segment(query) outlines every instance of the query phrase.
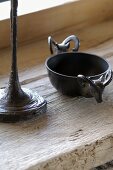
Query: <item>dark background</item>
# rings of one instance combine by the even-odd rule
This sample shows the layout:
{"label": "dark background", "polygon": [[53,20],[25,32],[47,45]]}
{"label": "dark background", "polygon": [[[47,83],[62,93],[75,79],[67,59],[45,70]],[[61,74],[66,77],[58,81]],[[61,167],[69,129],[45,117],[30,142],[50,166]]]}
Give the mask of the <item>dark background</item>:
{"label": "dark background", "polygon": [[7,0],[0,0],[0,3],[5,1],[9,1]]}

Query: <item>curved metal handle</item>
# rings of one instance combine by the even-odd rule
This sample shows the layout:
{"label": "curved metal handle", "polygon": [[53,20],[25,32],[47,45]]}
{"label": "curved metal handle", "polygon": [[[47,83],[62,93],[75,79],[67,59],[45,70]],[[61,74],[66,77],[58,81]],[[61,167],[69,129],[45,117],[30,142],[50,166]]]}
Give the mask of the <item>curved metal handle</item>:
{"label": "curved metal handle", "polygon": [[72,35],[68,37],[63,41],[63,42],[59,44],[50,36],[48,38],[48,42],[50,49],[51,54],[55,53],[56,54],[64,52],[67,52],[68,51],[70,46],[70,42],[73,41],[74,43],[74,48],[71,50],[75,52],[78,51],[80,44],[78,37],[74,36],[76,35]]}
{"label": "curved metal handle", "polygon": [[97,84],[101,82],[102,85],[103,83],[104,88],[106,86],[112,81],[113,77],[113,71],[110,69],[109,69],[106,74],[100,77],[98,81],[97,79],[97,82],[94,82]]}
{"label": "curved metal handle", "polygon": [[77,36],[73,35],[72,35],[68,37],[62,42],[62,44],[66,44],[71,42],[72,40],[74,43],[74,49],[73,47],[72,51],[78,51],[80,44],[80,42]]}
{"label": "curved metal handle", "polygon": [[77,80],[80,86],[81,86],[80,90],[81,88],[81,95],[85,97],[90,97],[91,96],[95,97],[96,101],[99,103],[103,102],[102,101],[102,95],[104,87],[103,84],[100,83],[99,85],[95,84],[92,80],[88,78],[83,75],[78,75],[77,78]]}

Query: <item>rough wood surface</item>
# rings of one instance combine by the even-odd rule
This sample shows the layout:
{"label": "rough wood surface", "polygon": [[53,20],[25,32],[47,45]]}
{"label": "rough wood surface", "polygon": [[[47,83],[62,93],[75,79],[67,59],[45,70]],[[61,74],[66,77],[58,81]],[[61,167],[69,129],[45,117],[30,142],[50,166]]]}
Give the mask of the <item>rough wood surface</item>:
{"label": "rough wood surface", "polygon": [[[0,170],[52,170],[87,170],[105,163],[113,159],[113,81],[105,90],[103,96],[103,103],[97,104],[94,98],[88,99],[80,97],[70,98],[59,94],[52,86],[49,81],[46,70],[44,66],[44,62],[49,53],[47,45],[47,40],[43,40],[39,42],[35,42],[19,47],[18,55],[20,74],[20,81],[23,87],[30,88],[37,92],[44,97],[45,97],[48,102],[48,106],[47,113],[44,114],[35,119],[23,122],[12,124],[6,124],[0,123]],[[98,24],[86,29],[81,29],[77,32],[81,37],[81,50],[88,51],[86,52],[94,53],[106,58],[113,69],[113,40],[112,36],[113,31],[112,29],[113,21],[107,21],[106,23]],[[0,88],[6,86],[7,82],[7,76],[9,68],[10,49],[0,50],[0,72],[1,76],[0,83]],[[72,28],[55,35],[55,38],[59,41],[71,33],[75,33]]]}

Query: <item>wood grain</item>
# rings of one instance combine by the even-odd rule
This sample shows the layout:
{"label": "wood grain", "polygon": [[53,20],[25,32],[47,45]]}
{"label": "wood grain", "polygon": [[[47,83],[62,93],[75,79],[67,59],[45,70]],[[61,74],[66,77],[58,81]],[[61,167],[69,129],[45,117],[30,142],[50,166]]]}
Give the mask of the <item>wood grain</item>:
{"label": "wood grain", "polygon": [[[44,38],[51,34],[52,35],[56,32],[62,31],[64,29],[74,26],[75,32],[82,27],[87,27],[92,24],[95,28],[95,24],[108,20],[113,19],[113,1],[111,0],[97,0],[93,1],[89,0],[75,0],[75,1],[55,7],[44,10],[38,11],[33,12],[29,14],[20,16],[18,20],[18,27],[19,27],[18,31],[18,35],[19,43],[24,43],[29,41],[30,42],[34,40],[39,40]],[[10,43],[10,26],[9,19],[5,19],[7,20],[0,21],[0,48],[8,47]]]}
{"label": "wood grain", "polygon": [[[28,121],[11,124],[6,124],[0,123],[0,169],[3,170],[42,170],[81,170],[87,170],[105,163],[113,159],[113,82],[108,86],[106,88],[103,95],[103,103],[97,104],[94,98],[88,99],[80,97],[70,98],[59,94],[50,84],[44,64],[46,58],[50,55],[47,44],[47,39],[36,41],[19,47],[18,52],[18,59],[20,74],[20,81],[22,86],[36,91],[46,99],[48,103],[47,113],[41,115],[37,118]],[[112,29],[113,21],[109,19],[109,21],[98,23],[87,28],[77,30],[76,32],[79,36],[81,41],[81,46],[80,50],[96,54],[101,56],[107,59],[113,70],[113,31]],[[3,88],[7,85],[9,69],[10,49],[5,49],[0,51],[0,75],[0,87]],[[60,42],[62,40],[67,36],[75,33],[74,26],[59,32],[54,35],[56,40]]]}

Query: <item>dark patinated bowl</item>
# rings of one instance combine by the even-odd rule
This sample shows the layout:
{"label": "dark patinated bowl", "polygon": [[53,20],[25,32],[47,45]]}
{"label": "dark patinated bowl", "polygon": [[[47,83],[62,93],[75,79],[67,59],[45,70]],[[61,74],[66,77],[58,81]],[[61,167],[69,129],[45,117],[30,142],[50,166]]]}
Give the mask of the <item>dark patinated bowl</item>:
{"label": "dark patinated bowl", "polygon": [[50,80],[53,86],[59,91],[66,95],[74,96],[81,95],[81,86],[80,86],[78,81],[77,78],[78,75],[83,75],[89,78],[93,81],[98,81],[100,78],[103,81],[102,77],[105,77],[107,82],[105,83],[109,82],[109,78],[112,77],[109,75],[111,71],[110,67],[107,61],[102,58],[101,58],[98,56],[90,54],[78,52],[73,52],[67,53],[68,52],[64,53],[58,54],[47,59],[45,65],[46,63],[46,66]]}
{"label": "dark patinated bowl", "polygon": [[53,86],[60,92],[65,95],[72,96],[79,96],[90,97],[94,96],[98,103],[102,101],[102,93],[106,85],[107,85],[111,82],[112,78],[112,71],[110,67],[110,66],[106,60],[96,55],[80,52],[75,51],[73,52],[62,52],[62,48],[63,50],[70,44],[65,44],[61,46],[61,43],[58,47],[58,44],[54,43],[57,47],[58,49],[55,55],[52,56],[47,59],[45,63],[48,73],[49,78]]}

